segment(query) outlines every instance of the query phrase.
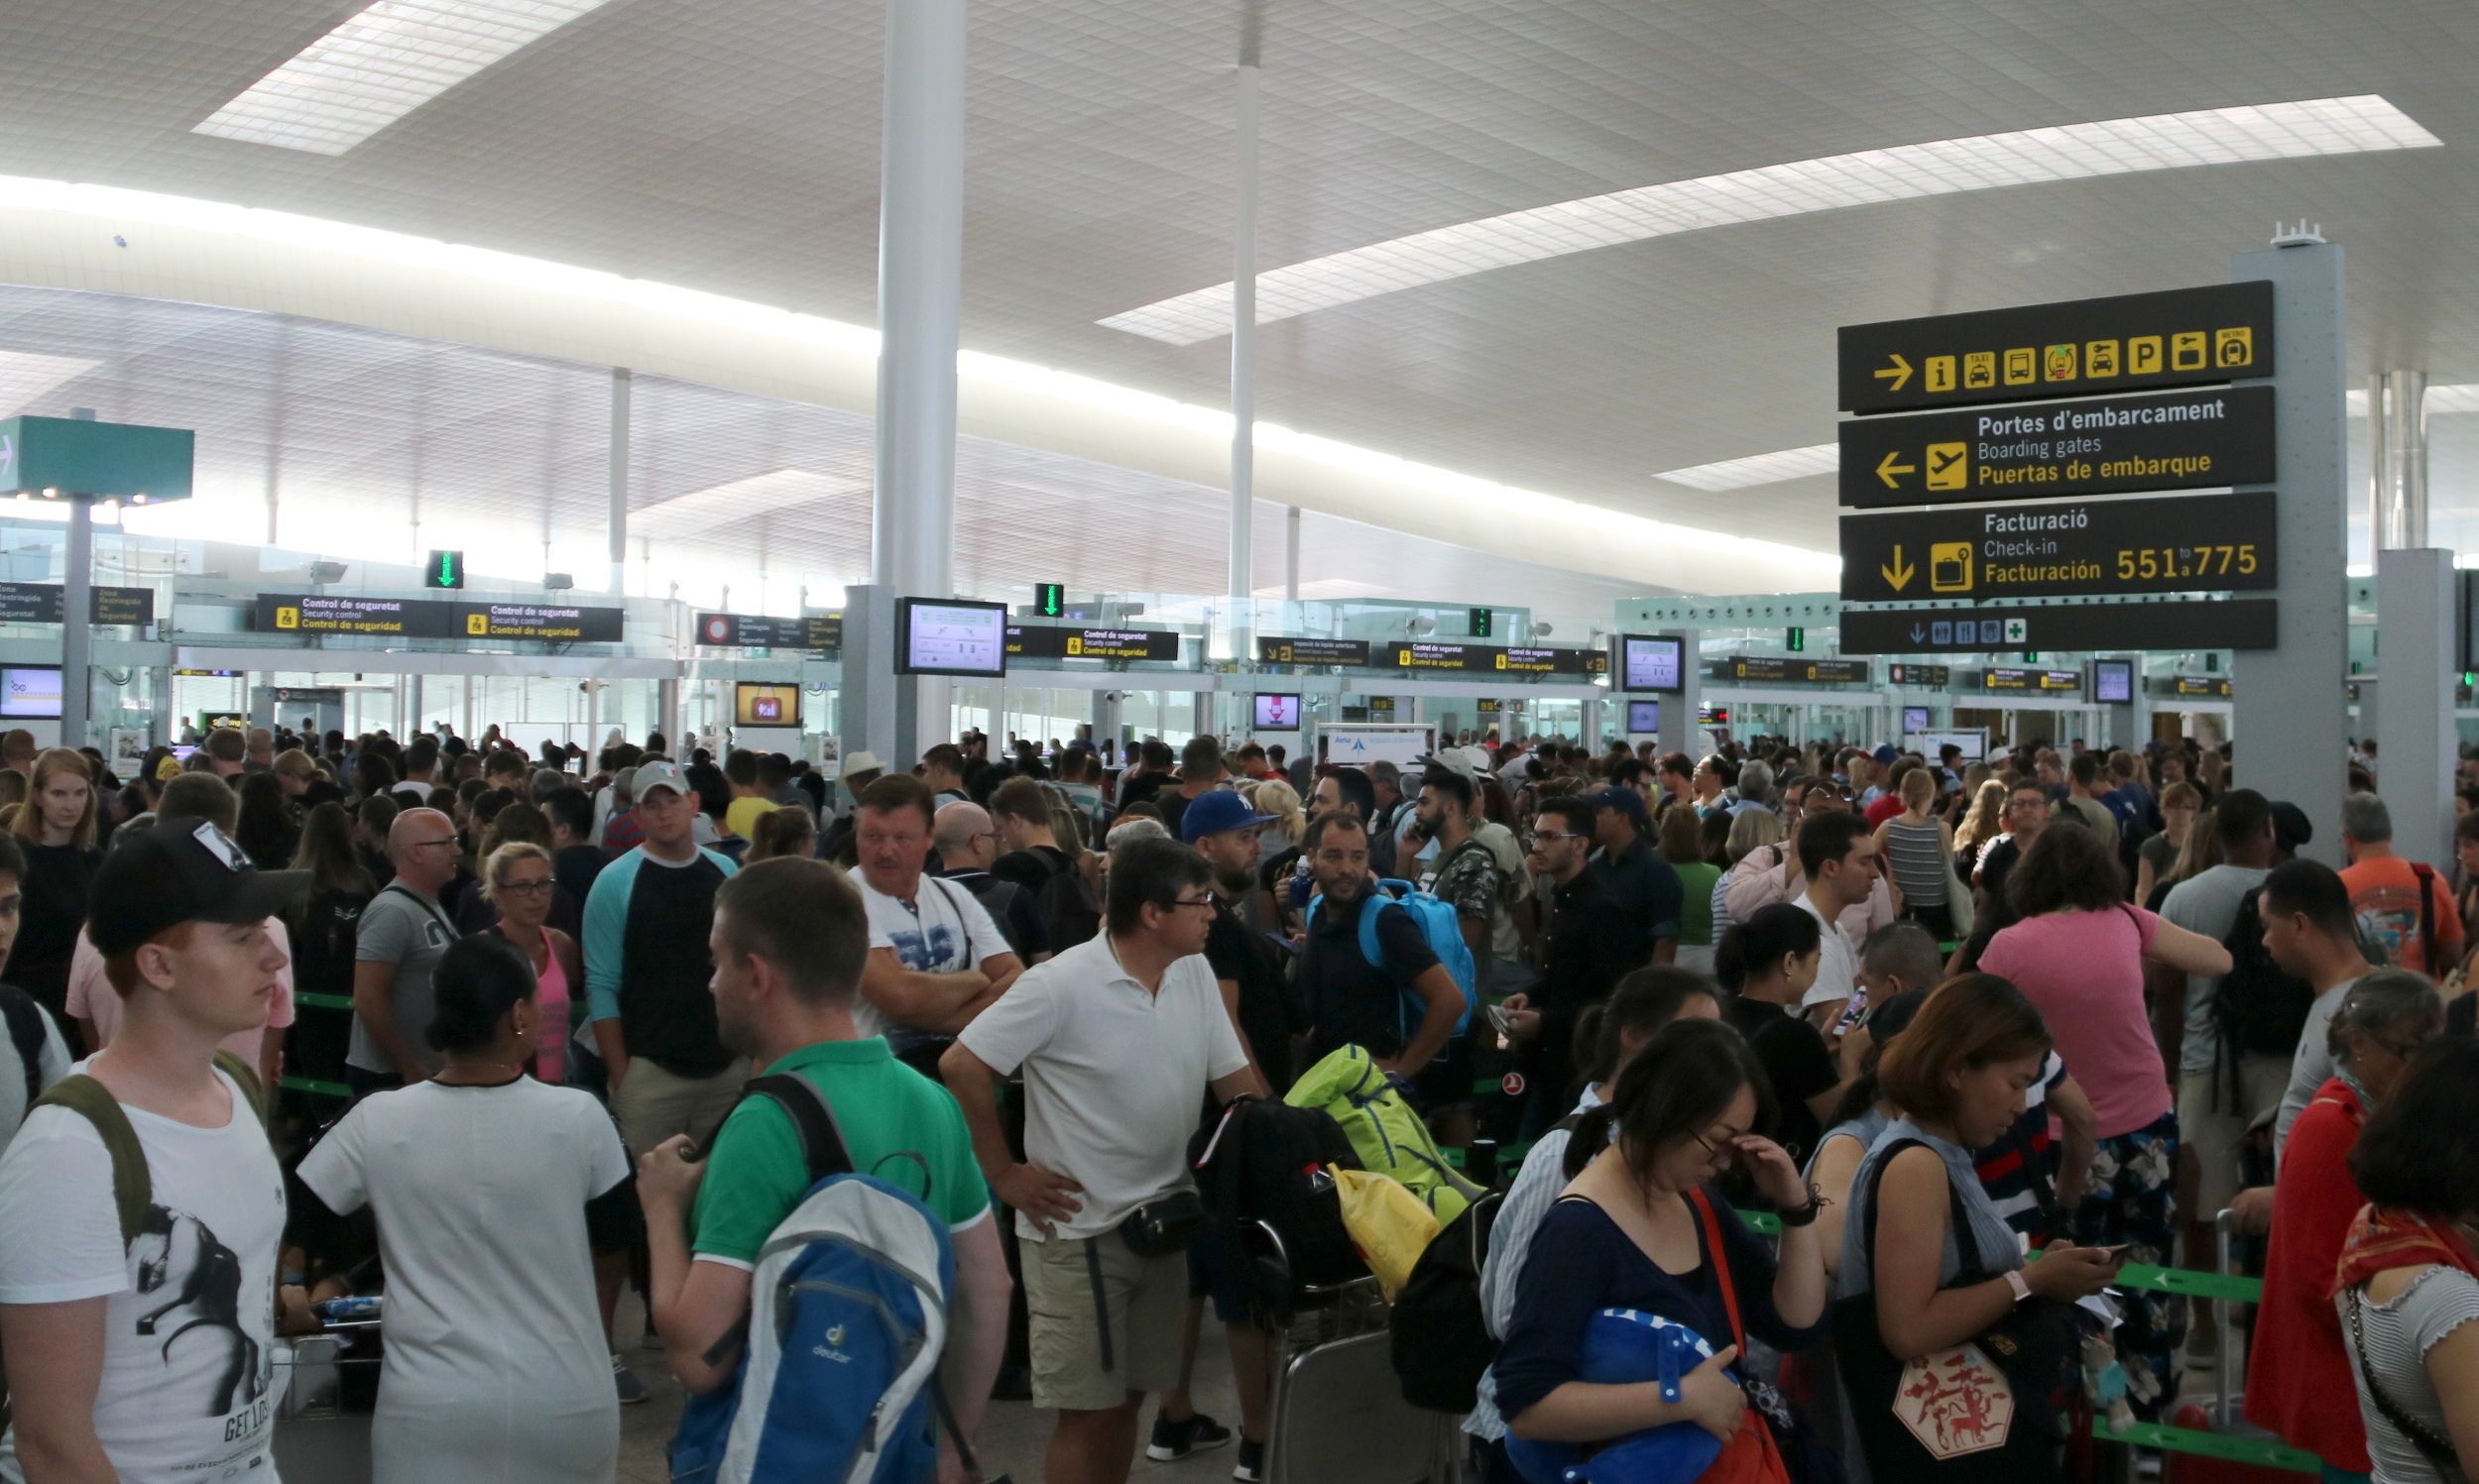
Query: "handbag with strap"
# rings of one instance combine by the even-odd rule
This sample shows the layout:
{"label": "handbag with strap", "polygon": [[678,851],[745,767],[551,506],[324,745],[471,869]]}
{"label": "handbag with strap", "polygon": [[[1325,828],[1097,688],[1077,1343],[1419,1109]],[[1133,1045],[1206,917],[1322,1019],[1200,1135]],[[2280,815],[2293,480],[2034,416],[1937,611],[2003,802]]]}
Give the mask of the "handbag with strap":
{"label": "handbag with strap", "polygon": [[[1768,1387],[1761,1395],[1756,1390],[1762,1383],[1746,1382],[1750,1403],[1740,1417],[1737,1428],[1712,1463],[1699,1477],[1698,1484],[1789,1484],[1791,1474],[1774,1433],[1770,1413],[1782,1404]],[[1746,1353],[1746,1338],[1718,1217],[1708,1195],[1702,1189],[1688,1194],[1701,1224],[1734,1344],[1743,1358]]]}
{"label": "handbag with strap", "polygon": [[[2073,1305],[2037,1296],[2019,1303],[2003,1318],[1970,1341],[1908,1360],[1894,1356],[1881,1337],[1874,1291],[1838,1299],[1831,1310],[1834,1348],[1848,1406],[1872,1476],[1879,1479],[1958,1481],[1962,1484],[2042,1484],[2065,1479],[2058,1447],[2065,1434],[2064,1396],[2075,1373],[2079,1344]],[[1961,1258],[1961,1270],[1949,1288],[1967,1287],[1999,1276],[1984,1261],[1954,1181],[1948,1171],[1949,1218]],[[1889,1146],[1870,1174],[1863,1244],[1874,1274],[1878,1199],[1885,1170],[1897,1155],[1924,1142],[1907,1138]]]}

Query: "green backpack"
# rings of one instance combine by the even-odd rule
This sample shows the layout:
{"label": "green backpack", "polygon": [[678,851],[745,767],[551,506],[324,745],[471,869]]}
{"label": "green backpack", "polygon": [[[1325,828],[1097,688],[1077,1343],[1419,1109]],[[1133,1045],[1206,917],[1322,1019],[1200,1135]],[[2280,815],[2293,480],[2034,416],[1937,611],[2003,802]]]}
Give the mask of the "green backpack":
{"label": "green backpack", "polygon": [[1363,1048],[1351,1044],[1337,1049],[1305,1072],[1283,1099],[1291,1106],[1323,1110],[1343,1128],[1365,1170],[1391,1177],[1421,1199],[1442,1225],[1450,1222],[1484,1192],[1448,1165],[1421,1118]]}
{"label": "green backpack", "polygon": [[[82,1074],[67,1077],[43,1093],[28,1111],[45,1106],[62,1107],[86,1119],[100,1136],[111,1162],[114,1199],[125,1248],[141,1234],[153,1196],[151,1176],[140,1139],[116,1098],[97,1079]],[[217,1051],[213,1065],[232,1079],[244,1095],[244,1100],[263,1128],[268,1123],[263,1091],[257,1073],[241,1058],[228,1051]],[[6,1358],[0,1356],[0,1422],[7,1416]]]}

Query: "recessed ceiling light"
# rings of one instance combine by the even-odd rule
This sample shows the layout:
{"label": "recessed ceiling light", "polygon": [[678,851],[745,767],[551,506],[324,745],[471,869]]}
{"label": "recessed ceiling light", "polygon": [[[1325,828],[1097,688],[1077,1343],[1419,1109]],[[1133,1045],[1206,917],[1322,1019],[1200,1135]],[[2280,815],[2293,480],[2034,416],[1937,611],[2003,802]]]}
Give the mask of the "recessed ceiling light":
{"label": "recessed ceiling light", "polygon": [[1838,444],[1829,443],[1783,450],[1661,472],[1654,477],[1700,490],[1718,491],[1775,483],[1838,471]]}
{"label": "recessed ceiling light", "polygon": [[451,87],[603,4],[608,0],[378,0],[256,82],[192,129],[194,133],[323,155],[340,155]]}
{"label": "recessed ceiling light", "polygon": [[[2376,94],[2118,119],[1872,150],[1646,186],[1460,223],[1275,269],[1258,277],[1256,311],[1259,324],[1502,267],[1708,228],[1973,190],[2212,165],[2436,147],[2442,141]],[[1167,342],[1187,345],[1230,333],[1233,285],[1225,283],[1110,316],[1101,324]]]}

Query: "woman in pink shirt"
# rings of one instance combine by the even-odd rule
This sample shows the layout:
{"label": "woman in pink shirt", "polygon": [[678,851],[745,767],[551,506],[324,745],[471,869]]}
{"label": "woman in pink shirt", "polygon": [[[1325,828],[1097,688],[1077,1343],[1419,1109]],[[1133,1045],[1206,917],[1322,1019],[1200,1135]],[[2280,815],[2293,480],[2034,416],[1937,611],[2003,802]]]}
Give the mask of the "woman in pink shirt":
{"label": "woman in pink shirt", "polygon": [[[2021,920],[1996,934],[1977,967],[2011,981],[2037,1006],[2055,1034],[2057,1052],[2094,1104],[2099,1138],[2087,1193],[2070,1217],[2077,1245],[2127,1248],[2128,1262],[2167,1263],[2179,1221],[2174,1190],[2178,1135],[2171,1085],[2143,995],[2145,960],[2192,975],[2227,973],[2231,958],[2223,946],[2124,902],[2125,878],[2112,851],[2088,829],[2061,822],[2046,829],[2009,874],[2006,891]],[[2153,1422],[2178,1391],[2174,1360],[2185,1326],[2184,1304],[2158,1294],[2131,1290],[2118,1300],[2126,1315],[2115,1335],[2135,1410]]]}

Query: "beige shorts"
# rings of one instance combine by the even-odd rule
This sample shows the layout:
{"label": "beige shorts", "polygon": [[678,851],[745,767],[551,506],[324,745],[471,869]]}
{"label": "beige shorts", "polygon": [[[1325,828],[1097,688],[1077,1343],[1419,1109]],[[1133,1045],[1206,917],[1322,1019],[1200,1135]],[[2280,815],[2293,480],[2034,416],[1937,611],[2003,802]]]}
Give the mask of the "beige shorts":
{"label": "beige shorts", "polygon": [[2265,1055],[2242,1056],[2237,1089],[2244,1112],[2231,1110],[2227,1076],[2219,1071],[2180,1074],[2178,1113],[2182,1146],[2192,1151],[2197,1171],[2197,1188],[2188,1218],[2206,1225],[2242,1190],[2241,1165],[2247,1130],[2256,1118],[2277,1108],[2287,1087],[2291,1069],[2288,1061]]}
{"label": "beige shorts", "polygon": [[[1177,1383],[1189,1269],[1184,1251],[1139,1258],[1114,1230],[1089,1241],[1081,1238],[1023,1239],[1020,1250],[1028,1317],[1034,1405],[1070,1411],[1102,1411],[1123,1405],[1129,1393],[1156,1392]],[[1099,1259],[1101,1296],[1108,1313],[1108,1368],[1105,1364],[1105,1331],[1097,1316],[1093,1260]]]}

